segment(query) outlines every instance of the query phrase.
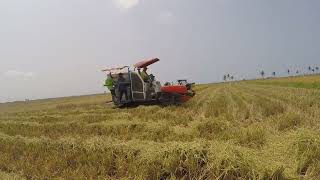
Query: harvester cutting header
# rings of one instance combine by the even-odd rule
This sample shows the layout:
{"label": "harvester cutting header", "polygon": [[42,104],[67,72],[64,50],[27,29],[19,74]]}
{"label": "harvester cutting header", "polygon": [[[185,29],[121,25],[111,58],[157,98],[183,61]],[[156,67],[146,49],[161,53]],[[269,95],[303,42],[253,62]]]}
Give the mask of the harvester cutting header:
{"label": "harvester cutting header", "polygon": [[106,69],[102,71],[108,73],[108,77],[105,84],[111,92],[112,96],[112,100],[115,105],[119,107],[131,105],[149,104],[170,105],[179,105],[191,99],[195,94],[192,88],[193,83],[188,83],[187,80],[178,80],[177,84],[166,83],[163,87],[160,82],[156,80],[155,75],[146,73],[149,66],[161,60],[157,58],[153,58],[155,59],[146,60],[135,64],[133,70],[128,66],[124,66],[116,68]]}

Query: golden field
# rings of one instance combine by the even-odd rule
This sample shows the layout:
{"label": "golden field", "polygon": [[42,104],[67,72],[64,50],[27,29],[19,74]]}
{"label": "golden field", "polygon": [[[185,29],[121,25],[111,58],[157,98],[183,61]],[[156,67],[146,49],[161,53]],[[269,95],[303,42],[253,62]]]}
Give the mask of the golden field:
{"label": "golden field", "polygon": [[0,179],[302,179],[320,179],[320,91],[317,87],[320,82],[320,76],[300,77],[200,85],[195,87],[197,94],[190,102],[178,107],[142,106],[135,108],[129,108],[117,109],[105,103],[111,97],[104,95],[96,95],[0,104]]}

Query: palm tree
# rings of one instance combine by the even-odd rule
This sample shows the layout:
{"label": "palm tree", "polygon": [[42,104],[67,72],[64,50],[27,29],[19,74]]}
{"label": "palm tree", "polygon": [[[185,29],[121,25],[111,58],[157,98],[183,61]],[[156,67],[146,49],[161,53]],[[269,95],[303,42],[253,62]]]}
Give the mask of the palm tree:
{"label": "palm tree", "polygon": [[276,72],[274,72],[271,74],[275,77],[276,76]]}
{"label": "palm tree", "polygon": [[315,69],[312,69],[312,72],[315,73]]}
{"label": "palm tree", "polygon": [[319,71],[319,67],[317,67],[319,66],[315,67],[316,71]]}
{"label": "palm tree", "polygon": [[298,71],[297,69],[296,74],[299,74],[299,70]]}
{"label": "palm tree", "polygon": [[309,66],[308,69],[310,72],[312,70],[311,66]]}
{"label": "palm tree", "polygon": [[290,73],[290,69],[287,70],[288,76]]}
{"label": "palm tree", "polygon": [[224,75],[223,80],[226,81],[227,79],[227,75]]}
{"label": "palm tree", "polygon": [[230,79],[233,80],[234,80],[234,76],[231,76]]}
{"label": "palm tree", "polygon": [[265,72],[262,70],[260,73],[262,77],[263,78],[264,78]]}

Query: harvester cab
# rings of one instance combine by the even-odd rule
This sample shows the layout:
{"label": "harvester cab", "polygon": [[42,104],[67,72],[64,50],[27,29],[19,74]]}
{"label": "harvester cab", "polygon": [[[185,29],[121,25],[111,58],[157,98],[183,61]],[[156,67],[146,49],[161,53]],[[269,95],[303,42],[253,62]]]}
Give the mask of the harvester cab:
{"label": "harvester cab", "polygon": [[[133,105],[151,104],[170,105],[178,105],[188,101],[196,94],[192,89],[192,84],[188,84],[186,80],[179,80],[177,85],[171,85],[161,86],[161,82],[157,81],[155,76],[151,74],[149,75],[145,71],[141,73],[141,69],[147,69],[147,67],[161,60],[157,58],[153,58],[155,59],[146,60],[135,64],[133,70],[128,66],[124,66],[116,68],[102,70],[105,72],[112,75],[112,77],[115,83],[114,94],[112,98],[113,103],[118,107]],[[121,81],[118,80],[121,75]],[[124,99],[123,95],[127,95]],[[125,87],[125,90],[122,88]]]}

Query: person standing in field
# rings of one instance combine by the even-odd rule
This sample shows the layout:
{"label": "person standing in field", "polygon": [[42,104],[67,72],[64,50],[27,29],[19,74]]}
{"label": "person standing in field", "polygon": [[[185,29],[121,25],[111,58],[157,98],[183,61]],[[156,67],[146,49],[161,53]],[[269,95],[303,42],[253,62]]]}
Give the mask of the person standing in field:
{"label": "person standing in field", "polygon": [[148,82],[149,80],[149,76],[147,72],[147,67],[144,67],[142,72],[140,74],[142,78],[144,81],[144,82]]}
{"label": "person standing in field", "polygon": [[114,97],[115,95],[115,86],[114,88],[115,83],[111,73],[109,73],[105,82],[105,83],[104,87],[105,85],[109,90],[110,91],[112,96]]}
{"label": "person standing in field", "polygon": [[122,73],[120,73],[118,79],[117,83],[117,87],[119,91],[120,97],[119,95],[119,100],[121,103],[123,95],[125,95],[126,101],[128,101],[128,97],[127,88],[128,82],[126,82],[125,78],[124,78]]}

